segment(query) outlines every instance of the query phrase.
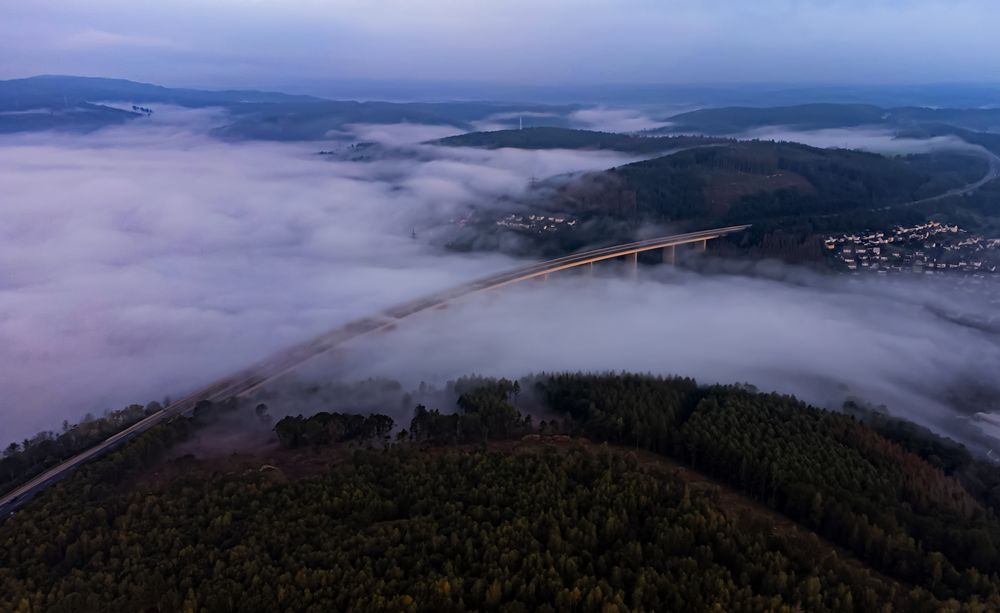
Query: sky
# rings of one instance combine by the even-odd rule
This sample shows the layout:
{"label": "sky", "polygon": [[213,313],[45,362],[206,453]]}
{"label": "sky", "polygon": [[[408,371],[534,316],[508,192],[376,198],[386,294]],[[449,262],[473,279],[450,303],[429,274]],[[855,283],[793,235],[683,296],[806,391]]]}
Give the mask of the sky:
{"label": "sky", "polygon": [[155,3],[118,0],[33,0],[29,2],[5,2],[0,27],[0,79],[52,73],[132,78],[172,85],[211,86],[287,86],[319,79],[526,84],[677,83],[879,83],[988,82],[1000,80],[1000,40],[994,28],[1000,21],[1000,5],[993,0],[603,0],[175,0]]}

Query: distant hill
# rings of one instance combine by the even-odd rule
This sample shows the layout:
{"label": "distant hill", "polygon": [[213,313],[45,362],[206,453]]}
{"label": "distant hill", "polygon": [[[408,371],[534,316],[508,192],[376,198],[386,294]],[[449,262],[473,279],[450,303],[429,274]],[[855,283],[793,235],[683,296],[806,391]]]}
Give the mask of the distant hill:
{"label": "distant hill", "polygon": [[901,131],[897,134],[901,137],[924,139],[928,138],[946,136],[954,136],[972,145],[977,145],[995,154],[1000,156],[1000,133],[980,132],[969,130],[946,124],[926,123]]}
{"label": "distant hill", "polygon": [[113,125],[121,124],[143,116],[138,113],[107,106],[83,102],[56,108],[40,108],[25,110],[0,110],[0,134],[8,133],[53,130],[85,132]]}
{"label": "distant hill", "polygon": [[448,247],[459,251],[500,250],[514,254],[554,257],[589,246],[635,241],[643,227],[667,224],[676,231],[750,222],[754,227],[724,241],[734,257],[755,256],[774,257],[796,262],[819,261],[824,253],[819,234],[922,221],[927,215],[955,210],[959,203],[985,201],[977,209],[984,213],[989,207],[989,195],[929,202],[918,207],[911,203],[975,183],[989,172],[987,159],[970,154],[946,153],[890,157],[860,151],[816,148],[794,143],[763,141],[732,141],[723,144],[692,148],[614,168],[580,175],[552,177],[537,183],[518,204],[518,212],[572,219],[576,223],[541,232],[535,227],[500,222],[497,216],[484,213],[450,235]]}
{"label": "distant hill", "polygon": [[372,101],[336,101],[309,96],[247,90],[227,90],[217,91],[167,87],[118,79],[63,76],[39,76],[30,78],[0,81],[0,133],[51,129],[87,131],[139,118],[143,114],[117,109],[102,103],[149,104],[167,104],[192,108],[221,107],[229,112],[232,120],[217,131],[218,136],[241,139],[284,140],[326,140],[351,124],[415,123],[452,126],[470,131],[478,121],[488,121],[492,124],[516,125],[519,114],[528,113],[531,125],[563,125],[567,114],[580,107],[482,102],[399,103]]}
{"label": "distant hill", "polygon": [[486,125],[515,127],[523,117],[531,127],[524,130],[503,129],[491,132],[473,132],[441,141],[442,146],[601,149],[648,154],[705,143],[692,141],[658,141],[647,138],[681,134],[732,135],[770,126],[807,130],[871,126],[909,132],[927,127],[939,133],[945,128],[983,132],[1000,129],[1000,109],[936,109],[916,107],[885,108],[864,104],[806,104],[790,106],[709,108],[680,114],[669,118],[672,125],[637,136],[568,129],[571,114],[582,106],[459,101],[447,102],[402,102],[331,100],[310,96],[248,90],[208,90],[166,87],[120,79],[52,75],[0,81],[0,133],[48,130],[89,131],[141,118],[144,113],[128,111],[128,105],[168,104],[192,108],[218,107],[226,110],[230,119],[215,132],[223,138],[296,141],[341,138],[352,124],[420,123],[473,131]]}
{"label": "distant hill", "polygon": [[228,138],[285,141],[330,139],[351,124],[385,124],[408,123],[431,125],[446,125],[464,129],[470,127],[464,122],[415,105],[379,102],[328,101],[285,103],[253,103],[236,105],[228,107],[233,121],[215,131],[217,135]]}
{"label": "distant hill", "polygon": [[986,161],[955,155],[915,156],[893,158],[854,150],[822,149],[799,144],[764,141],[740,141],[724,146],[699,148],[626,165],[600,173],[593,173],[560,189],[565,205],[575,210],[602,210],[609,213],[661,221],[696,219],[711,223],[743,222],[779,216],[819,214],[912,201],[938,194],[976,179],[986,173]]}
{"label": "distant hill", "polygon": [[25,110],[43,108],[57,109],[82,104],[109,101],[118,101],[138,103],[160,103],[191,107],[222,106],[243,103],[307,102],[321,100],[315,97],[248,90],[234,90],[214,91],[179,88],[172,88],[120,79],[52,75],[0,81],[0,111]]}
{"label": "distant hill", "polygon": [[0,133],[48,130],[89,131],[143,117],[141,113],[116,108],[101,103],[112,102],[136,104],[170,104],[194,108],[264,103],[320,101],[308,96],[295,96],[277,93],[250,91],[211,91],[171,88],[119,79],[66,76],[39,76],[29,78],[0,81]]}
{"label": "distant hill", "polygon": [[667,132],[692,130],[712,134],[732,134],[766,126],[787,126],[802,129],[817,129],[837,127],[850,127],[884,122],[885,111],[877,106],[845,104],[808,104],[803,105],[762,108],[750,107],[728,107],[697,110],[673,116],[667,119],[672,125],[655,132]]}
{"label": "distant hill", "polygon": [[[248,90],[208,90],[166,87],[120,79],[48,75],[0,82],[0,133],[54,129],[85,131],[138,119],[142,114],[114,108],[104,103],[176,105],[191,108],[218,107],[226,109],[233,119],[219,129],[218,135],[229,138],[276,140],[319,140],[334,137],[352,123],[415,123],[450,126],[470,131],[489,126],[517,127],[520,117],[532,128],[566,128],[571,124],[569,117],[581,105],[470,101],[432,102],[400,102],[331,100],[310,96]],[[970,109],[903,107],[886,108],[872,105],[819,103],[789,106],[709,108],[675,115],[669,119],[672,125],[646,133],[652,136],[694,132],[715,135],[737,134],[768,126],[784,126],[796,129],[812,129],[875,126],[891,129],[909,129],[925,125],[946,125],[974,131],[1000,130],[1000,109]],[[572,148],[601,148],[639,152],[652,152],[660,145],[585,133],[537,132],[515,135],[503,130],[493,134],[467,135],[443,144],[459,146],[545,148],[550,141]]]}
{"label": "distant hill", "polygon": [[219,135],[226,137],[268,140],[316,140],[330,138],[331,133],[342,130],[353,124],[391,124],[404,123],[451,126],[463,130],[473,130],[475,123],[499,115],[508,123],[516,123],[517,119],[511,115],[518,111],[546,109],[552,117],[532,118],[533,122],[564,122],[562,114],[570,112],[572,107],[553,108],[549,107],[500,105],[487,102],[401,103],[372,101],[368,102],[316,100],[307,102],[257,103],[240,104],[228,107],[234,121],[217,131]]}
{"label": "distant hill", "polygon": [[715,135],[736,134],[768,126],[779,126],[803,130],[876,126],[887,128],[905,128],[925,124],[946,124],[972,130],[1000,130],[1000,108],[978,109],[937,109],[917,107],[884,108],[862,104],[830,104],[824,103],[769,107],[727,107],[703,109],[680,114],[667,118],[671,125],[649,132],[655,134],[696,132]]}
{"label": "distant hill", "polygon": [[723,139],[700,137],[676,136],[664,136],[654,137],[550,127],[533,127],[520,130],[504,130],[485,132],[474,132],[441,139],[434,143],[445,146],[474,147],[490,149],[503,148],[538,149],[565,149],[610,150],[635,153],[655,153],[695,146],[728,142]]}

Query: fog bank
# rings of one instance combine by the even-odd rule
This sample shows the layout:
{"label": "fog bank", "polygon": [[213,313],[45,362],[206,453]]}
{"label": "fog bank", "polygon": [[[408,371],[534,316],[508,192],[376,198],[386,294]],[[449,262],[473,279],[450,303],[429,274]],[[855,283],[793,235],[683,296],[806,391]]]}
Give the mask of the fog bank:
{"label": "fog bank", "polygon": [[[434,245],[473,211],[518,201],[533,178],[603,169],[636,159],[612,152],[490,150],[438,147],[418,144],[448,134],[448,127],[353,125],[340,142],[300,144],[222,142],[203,135],[220,119],[216,112],[159,108],[149,121],[82,136],[43,134],[0,138],[0,359],[0,437],[8,442],[92,412],[183,394],[292,344],[389,306],[520,264],[500,255],[447,253]],[[750,268],[756,275],[645,270],[639,283],[608,275],[586,280],[571,273],[463,299],[442,310],[417,315],[392,332],[356,339],[295,374],[319,383],[386,377],[415,389],[422,380],[442,390],[448,380],[470,373],[517,378],[535,371],[623,370],[692,376],[703,382],[747,382],[834,408],[850,395],[886,405],[895,413],[952,433],[956,414],[998,409],[995,372],[1000,372],[995,297],[920,278],[894,280],[815,276],[804,271],[764,265]],[[341,151],[353,140],[379,143],[370,156],[318,155],[319,149]],[[902,144],[888,135],[850,132],[851,145]],[[593,117],[631,122],[641,115]],[[408,416],[409,408],[396,405],[385,412]],[[950,142],[912,143],[918,147],[951,146]],[[976,329],[967,322],[994,322]]]}
{"label": "fog bank", "polygon": [[[964,417],[976,411],[1000,410],[1000,391],[995,373],[1000,371],[996,290],[991,301],[980,288],[956,287],[951,281],[899,280],[818,277],[803,270],[774,268],[769,277],[646,270],[640,283],[617,277],[587,279],[567,273],[543,283],[529,283],[457,301],[446,310],[422,314],[393,332],[361,338],[298,374],[306,379],[390,377],[413,389],[422,381],[440,387],[448,380],[471,372],[513,378],[540,371],[627,371],[692,376],[702,383],[748,382],[766,391],[788,392],[821,406],[837,408],[851,396],[887,406],[892,413],[963,438]],[[991,321],[992,332],[968,325]],[[774,271],[783,272],[785,278],[774,278]]]}
{"label": "fog bank", "polygon": [[[390,305],[515,265],[501,255],[453,255],[429,245],[424,236],[447,228],[470,210],[523,192],[531,177],[610,167],[632,159],[613,153],[453,149],[411,145],[394,158],[355,163],[316,153],[331,144],[226,143],[204,136],[219,114],[157,107],[150,121],[85,135],[35,134],[0,138],[0,363],[0,438],[8,441],[110,408],[182,394],[281,348]],[[437,127],[407,126],[355,126],[354,138],[402,146],[442,135]]]}

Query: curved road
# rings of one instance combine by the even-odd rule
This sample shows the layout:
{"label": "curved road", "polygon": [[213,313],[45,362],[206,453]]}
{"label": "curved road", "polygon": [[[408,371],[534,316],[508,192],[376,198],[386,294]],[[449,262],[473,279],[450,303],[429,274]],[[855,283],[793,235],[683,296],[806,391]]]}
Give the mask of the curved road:
{"label": "curved road", "polygon": [[547,275],[551,273],[646,251],[702,242],[745,230],[750,226],[742,225],[668,236],[592,250],[514,269],[487,277],[390,308],[376,315],[356,320],[309,341],[289,348],[252,367],[209,385],[175,402],[87,450],[72,457],[39,475],[0,498],[0,519],[6,517],[47,486],[63,478],[78,466],[114,448],[138,434],[171,417],[190,413],[201,399],[217,402],[252,392],[260,386],[347,341],[376,330],[389,329],[408,316],[443,305],[464,296]]}
{"label": "curved road", "polygon": [[984,147],[978,146],[973,147],[989,161],[989,168],[986,174],[978,180],[960,187],[954,188],[938,195],[925,198],[900,204],[885,206],[873,210],[887,210],[932,202],[955,196],[965,195],[975,191],[992,181],[1000,177],[1000,157]]}

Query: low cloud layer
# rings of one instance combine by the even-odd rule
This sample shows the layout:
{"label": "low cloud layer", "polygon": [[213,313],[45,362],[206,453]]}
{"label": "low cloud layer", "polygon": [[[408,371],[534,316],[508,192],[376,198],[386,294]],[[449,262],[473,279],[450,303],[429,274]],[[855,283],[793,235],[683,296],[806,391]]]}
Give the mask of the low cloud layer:
{"label": "low cloud layer", "polygon": [[967,150],[978,149],[956,137],[950,136],[942,136],[924,139],[897,137],[894,131],[869,128],[840,128],[813,130],[800,130],[778,126],[770,126],[743,133],[732,135],[736,138],[797,142],[815,147],[830,148],[858,149],[886,155],[916,154],[929,153],[934,151],[963,149]]}
{"label": "low cloud layer", "polygon": [[577,110],[569,115],[569,119],[577,127],[585,129],[609,132],[636,132],[664,127],[670,125],[668,122],[651,118],[649,115],[633,109],[615,109],[600,107]]}
{"label": "low cloud layer", "polygon": [[[298,376],[320,378],[336,373],[349,380],[377,377],[396,378],[412,389],[421,381],[440,386],[449,379],[471,373],[516,377],[539,371],[630,371],[693,376],[703,383],[749,382],[763,389],[795,394],[808,401],[836,409],[851,396],[886,406],[893,412],[958,437],[967,435],[966,417],[974,412],[1000,410],[995,372],[1000,372],[996,289],[991,297],[982,287],[914,279],[890,280],[816,276],[805,271],[764,266],[765,275],[668,273],[662,269],[644,271],[647,278],[639,283],[618,277],[587,279],[572,274],[475,296],[451,305],[448,310],[422,314],[394,332],[359,339]],[[975,327],[994,318],[992,333]]]}
{"label": "low cloud layer", "polygon": [[[0,358],[0,410],[3,440],[18,438],[92,412],[181,394],[292,343],[385,307],[514,265],[502,256],[448,254],[426,244],[423,235],[500,196],[521,194],[531,177],[610,167],[630,159],[613,153],[486,151],[417,146],[409,156],[367,162],[347,162],[316,154],[320,146],[221,142],[202,135],[218,115],[158,108],[151,121],[83,136],[32,135],[0,139]],[[437,129],[418,126],[355,126],[357,138],[394,144],[423,141]]]}
{"label": "low cloud layer", "polygon": [[[3,440],[18,439],[84,414],[185,393],[288,345],[386,307],[518,264],[503,256],[448,253],[430,245],[429,237],[475,208],[520,195],[533,177],[607,168],[633,159],[610,152],[450,149],[417,144],[446,134],[441,128],[422,126],[352,126],[353,138],[380,143],[379,154],[356,161],[316,154],[317,149],[343,149],[345,142],[319,144],[225,143],[203,135],[219,119],[216,113],[159,109],[150,121],[83,136],[32,135],[0,139],[0,363],[0,412]],[[747,382],[832,407],[855,395],[950,433],[961,433],[956,415],[994,409],[1000,356],[995,333],[997,301],[987,293],[913,278],[892,282],[823,277],[767,266],[745,274],[697,275],[650,268],[638,284],[608,275],[587,281],[570,273],[457,301],[444,310],[420,314],[396,330],[356,340],[295,374],[321,382],[388,376],[414,388],[421,380],[442,387],[447,380],[468,373],[515,377],[541,370],[628,370],[693,376],[704,382]]]}

